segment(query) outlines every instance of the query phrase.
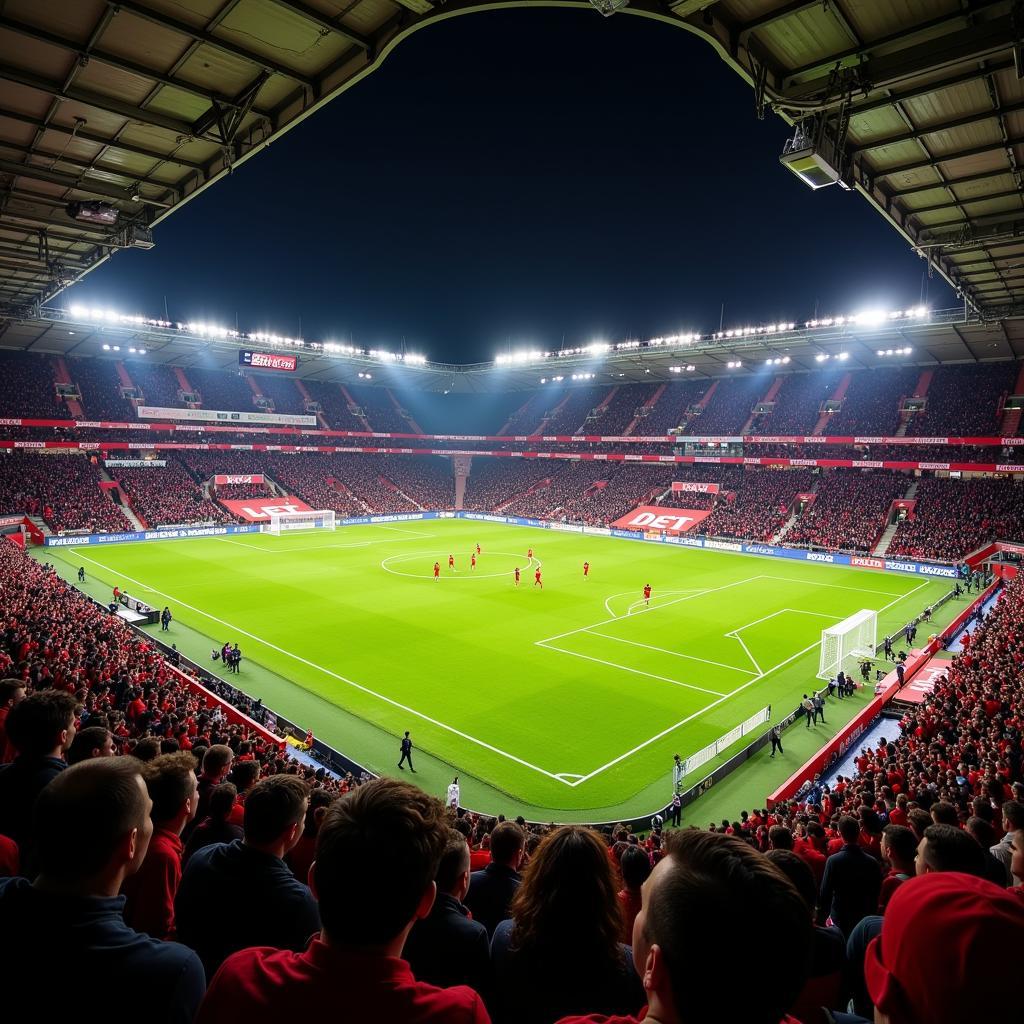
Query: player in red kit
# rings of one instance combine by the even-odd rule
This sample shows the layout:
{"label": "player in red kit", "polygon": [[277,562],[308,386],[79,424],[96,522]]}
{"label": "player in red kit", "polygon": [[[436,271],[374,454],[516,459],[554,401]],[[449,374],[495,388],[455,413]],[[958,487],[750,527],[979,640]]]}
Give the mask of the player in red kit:
{"label": "player in red kit", "polygon": [[450,553],[448,563],[450,569],[454,570],[455,567],[454,556]]}
{"label": "player in red kit", "polygon": [[479,543],[477,543],[476,546],[476,554],[479,555],[483,552],[481,552],[481,547]]}
{"label": "player in red kit", "polygon": [[471,568],[475,570],[476,562],[476,555],[475,553],[471,553]]}
{"label": "player in red kit", "polygon": [[590,566],[588,561],[583,562],[583,572],[584,578],[589,578],[589,570]]}
{"label": "player in red kit", "polygon": [[440,562],[435,561],[433,569],[433,576],[435,580],[439,579],[440,569]]}
{"label": "player in red kit", "polygon": [[643,589],[643,594],[645,605],[649,606],[649,602],[651,597],[652,589],[650,584],[648,582]]}
{"label": "player in red kit", "polygon": [[533,553],[532,548],[529,548],[527,554],[527,558],[532,560],[533,556]]}
{"label": "player in red kit", "polygon": [[514,578],[515,586],[519,587],[520,579],[520,568],[516,565],[514,572]]}
{"label": "player in red kit", "polygon": [[541,569],[537,568],[535,572],[535,586],[540,586],[543,590],[543,585],[541,577]]}

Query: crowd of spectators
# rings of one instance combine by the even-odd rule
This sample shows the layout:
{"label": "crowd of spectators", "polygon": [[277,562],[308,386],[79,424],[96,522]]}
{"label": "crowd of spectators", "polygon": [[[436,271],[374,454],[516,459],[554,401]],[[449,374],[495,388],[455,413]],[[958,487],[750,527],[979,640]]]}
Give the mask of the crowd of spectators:
{"label": "crowd of spectators", "polygon": [[557,401],[549,401],[546,412],[551,414],[542,428],[545,435],[571,435],[577,433],[591,433],[590,427],[594,426],[593,433],[600,433],[596,426],[600,419],[586,423],[587,418],[593,409],[597,408],[611,390],[608,386],[571,388]]}
{"label": "crowd of spectators", "polygon": [[766,415],[757,417],[750,429],[751,433],[760,434],[790,436],[811,434],[819,418],[822,403],[831,397],[842,376],[842,371],[832,370],[786,374],[774,400],[772,411]]}
{"label": "crowd of spectators", "polygon": [[111,360],[89,358],[77,359],[72,357],[67,360],[69,372],[79,391],[82,409],[87,419],[112,422],[131,422],[136,419],[135,406],[121,394],[121,382],[115,361]]}
{"label": "crowd of spectators", "polygon": [[584,434],[593,434],[609,436],[620,436],[635,418],[637,410],[652,397],[661,385],[657,384],[627,384],[618,386],[613,396],[597,418],[581,425],[580,432]]}
{"label": "crowd of spectators", "polygon": [[769,387],[767,378],[759,374],[753,374],[745,377],[733,378],[721,378],[710,400],[699,416],[694,417],[688,425],[687,433],[697,435],[738,435],[751,416],[752,411]]}
{"label": "crowd of spectators", "polygon": [[172,367],[162,364],[153,363],[144,359],[125,361],[125,367],[133,384],[142,392],[146,405],[161,408],[175,408],[184,406],[179,397],[180,385]]}
{"label": "crowd of spectators", "polygon": [[505,457],[473,457],[464,495],[464,508],[477,511],[492,511],[503,508],[514,496],[521,495],[547,478],[552,465],[550,460],[521,459]]}
{"label": "crowd of spectators", "polygon": [[[726,482],[732,484],[734,497],[730,500],[720,498],[716,501],[711,515],[698,524],[697,531],[703,535],[768,541],[778,532],[788,518],[790,508],[797,494],[810,491],[815,479],[809,470],[792,470],[752,469],[735,471],[738,481],[730,474]],[[702,496],[686,493],[676,496],[677,501]]]}
{"label": "crowd of spectators", "polygon": [[100,475],[98,466],[81,453],[44,455],[15,451],[0,459],[0,508],[6,514],[23,512],[40,515],[54,532],[73,531],[99,532],[128,530],[132,528],[118,506],[99,487]]}
{"label": "crowd of spectators", "polygon": [[235,522],[234,517],[204,495],[200,487],[178,461],[170,459],[163,468],[113,468],[111,472],[125,493],[133,510],[149,529],[160,526],[203,522],[226,523]]}
{"label": "crowd of spectators", "polygon": [[382,387],[365,386],[361,387],[351,386],[348,390],[362,411],[372,431],[396,433],[415,433],[415,429],[399,411],[392,399],[389,389]]}
{"label": "crowd of spectators", "polygon": [[564,395],[566,388],[546,385],[534,391],[524,404],[517,408],[508,419],[495,433],[508,436],[527,435],[533,434],[543,419],[546,411],[556,405]]}
{"label": "crowd of spectators", "polygon": [[342,391],[340,385],[306,379],[303,383],[311,399],[321,406],[322,415],[327,422],[329,429],[365,432],[369,425],[351,412],[349,404]]}
{"label": "crowd of spectators", "polygon": [[935,369],[926,396],[926,406],[923,413],[912,417],[908,425],[907,433],[915,436],[993,436],[999,434],[999,411],[1002,397],[1012,394],[1020,367],[1016,362],[995,362],[966,365],[940,366]]}
{"label": "crowd of spectators", "polygon": [[202,408],[210,410],[258,411],[254,400],[255,396],[246,378],[242,373],[189,367],[187,373],[189,383],[201,394]]}
{"label": "crowd of spectators", "polygon": [[698,404],[713,382],[706,380],[682,380],[669,383],[651,410],[640,419],[633,433],[639,436],[658,436],[663,435],[686,423],[689,408]]}
{"label": "crowd of spectators", "polygon": [[429,509],[453,509],[455,502],[453,466],[450,459],[442,456],[422,455],[390,455],[379,457],[381,474],[396,484],[402,492],[411,498],[421,507]]}
{"label": "crowd of spectators", "polygon": [[319,455],[297,454],[276,457],[272,466],[275,477],[290,493],[299,496],[312,508],[318,510],[333,510],[341,517],[351,517],[364,515],[371,511],[370,507],[351,492],[342,482],[337,480],[332,468],[335,462],[330,457]]}
{"label": "crowd of spectators", "polygon": [[1024,486],[1010,478],[960,480],[948,478],[929,478],[918,481],[913,518],[907,518],[899,526],[888,550],[889,555],[934,560],[956,560],[994,539],[1010,540],[1024,536]]}
{"label": "crowd of spectators", "polygon": [[814,500],[785,534],[784,543],[796,546],[811,546],[843,550],[870,551],[885,529],[887,516],[893,501],[903,496],[909,485],[908,479],[901,474],[882,471],[847,471],[837,470],[822,476]]}
{"label": "crowd of spectators", "polygon": [[854,372],[840,409],[829,417],[824,433],[833,436],[857,435],[894,436],[899,426],[901,400],[912,394],[920,373],[918,368],[891,366],[871,372]]}
{"label": "crowd of spectators", "polygon": [[16,417],[65,420],[72,418],[63,399],[58,397],[53,367],[48,359],[24,353],[0,350],[0,407],[5,417]]}
{"label": "crowd of spectators", "polygon": [[272,400],[275,414],[300,415],[309,415],[305,408],[305,400],[297,385],[296,380],[287,374],[277,375],[270,373],[258,375],[258,384],[263,395]]}

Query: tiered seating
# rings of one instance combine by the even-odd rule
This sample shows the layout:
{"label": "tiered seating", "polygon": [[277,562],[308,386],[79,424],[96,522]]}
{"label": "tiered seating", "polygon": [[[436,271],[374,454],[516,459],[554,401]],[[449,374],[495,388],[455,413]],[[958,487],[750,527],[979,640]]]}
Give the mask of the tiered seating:
{"label": "tiered seating", "polygon": [[339,454],[331,457],[333,473],[352,493],[372,508],[374,512],[391,513],[417,511],[417,506],[399,494],[395,485],[383,478],[386,467],[383,457],[351,454]]}
{"label": "tiered seating", "polygon": [[511,436],[534,434],[543,419],[546,412],[554,408],[564,396],[565,388],[545,385],[530,395],[523,393],[523,405],[510,416],[507,425],[502,424],[504,434]]}
{"label": "tiered seating", "polygon": [[810,434],[818,421],[821,403],[828,398],[838,382],[837,371],[812,371],[786,375],[779,391],[776,396],[773,411],[768,415],[755,421],[752,432],[764,434],[785,436]]}
{"label": "tiered seating", "polygon": [[209,410],[257,411],[254,400],[254,395],[248,382],[242,374],[189,367],[187,373],[189,383],[201,393],[202,407]]}
{"label": "tiered seating", "polygon": [[[711,515],[697,526],[698,532],[707,535],[767,541],[781,528],[788,516],[788,510],[796,494],[810,490],[813,485],[813,474],[806,470],[778,470],[756,469],[738,473],[740,479],[735,486],[735,502],[719,499]],[[697,495],[685,494],[678,497],[701,497]]]}
{"label": "tiered seating", "polygon": [[867,551],[873,547],[884,529],[886,515],[893,501],[905,494],[908,482],[902,475],[880,471],[874,472],[835,471],[822,478],[815,501],[801,516],[785,536],[785,543],[800,546],[817,546],[832,549]]}
{"label": "tiered seating", "polygon": [[[650,413],[640,420],[634,432],[641,436],[656,436],[665,434],[683,424],[688,408],[698,402],[711,386],[713,382],[705,380],[687,380],[670,383]],[[696,426],[700,427],[703,416],[696,421]],[[703,433],[703,429],[693,431]]]}
{"label": "tiered seating", "polygon": [[281,414],[306,415],[304,400],[297,386],[294,379],[286,375],[277,376],[273,374],[267,373],[258,376],[258,384],[264,396],[272,399],[274,403],[274,413]]}
{"label": "tiered seating", "polygon": [[[600,403],[610,390],[606,385],[599,387],[586,387],[569,389],[568,397],[543,428],[543,433],[547,435],[566,435],[580,432],[587,414]],[[555,403],[548,404],[548,411],[555,410]]]}
{"label": "tiered seating", "polygon": [[277,456],[272,463],[274,477],[290,492],[300,497],[312,508],[319,510],[333,510],[341,517],[363,516],[370,510],[366,504],[351,494],[343,493],[329,483],[336,476],[336,460],[331,457],[298,454],[286,456]]}
{"label": "tiered seating", "polygon": [[304,385],[311,398],[320,403],[323,415],[331,430],[366,431],[365,425],[349,411],[348,404],[338,384],[304,380]]}
{"label": "tiered seating", "polygon": [[413,432],[412,426],[397,410],[385,388],[379,387],[351,387],[348,389],[368,420],[372,430],[380,432],[397,433],[408,433]]}
{"label": "tiered seating", "polygon": [[83,456],[73,455],[50,457],[15,452],[0,460],[0,506],[6,513],[27,512],[40,514],[54,532],[77,531],[95,532],[128,530],[133,528],[116,505],[99,488],[99,469]]}
{"label": "tiered seating", "polygon": [[889,555],[949,561],[958,559],[994,539],[1011,540],[1024,537],[1024,486],[1010,479],[985,479],[963,480],[934,478],[921,480],[918,485],[914,519],[903,522],[899,527],[888,550]]}
{"label": "tiered seating", "polygon": [[179,397],[180,386],[174,371],[170,366],[154,363],[141,359],[125,361],[125,367],[133,383],[142,391],[146,405],[163,408],[179,408],[184,406]]}
{"label": "tiered seating", "polygon": [[1002,396],[1012,393],[1020,366],[1012,362],[997,362],[962,366],[941,366],[936,369],[927,393],[927,404],[924,414],[913,418],[908,427],[908,433],[917,436],[992,436],[999,433],[998,407]]}
{"label": "tiered seating", "polygon": [[53,370],[49,362],[42,357],[16,352],[0,350],[0,404],[4,417],[14,417],[66,420],[70,418],[66,403],[57,397]]}
{"label": "tiered seating", "polygon": [[629,384],[620,386],[612,399],[598,418],[582,425],[583,434],[596,434],[608,436],[619,436],[634,419],[636,410],[644,404],[654,393],[660,385]]}
{"label": "tiered seating", "polygon": [[496,457],[474,457],[464,496],[464,507],[469,510],[491,511],[502,506],[514,496],[523,493],[536,483],[549,475],[551,463],[546,461]]}
{"label": "tiered seating", "polygon": [[271,493],[270,488],[265,484],[257,484],[227,484],[215,485],[215,492],[218,500],[243,500],[268,497]]}
{"label": "tiered seating", "polygon": [[130,422],[136,419],[134,405],[120,394],[120,381],[114,361],[101,359],[69,359],[68,364],[69,370],[81,394],[83,410],[89,419],[117,422]]}
{"label": "tiered seating", "polygon": [[402,492],[424,508],[433,509],[450,509],[454,507],[454,477],[451,462],[446,458],[431,456],[399,456],[384,456],[381,461],[381,473],[398,486]]}
{"label": "tiered seating", "polygon": [[114,468],[112,473],[127,495],[132,508],[149,528],[187,523],[210,522],[234,522],[234,517],[204,496],[191,475],[177,461],[168,461],[165,468]]}
{"label": "tiered seating", "polygon": [[689,425],[687,433],[698,435],[735,435],[739,433],[749,418],[752,410],[768,387],[768,378],[760,374],[753,374],[747,377],[731,379],[721,379],[709,403],[700,416],[693,419]]}
{"label": "tiered seating", "polygon": [[824,433],[832,436],[855,435],[894,436],[899,425],[899,401],[912,393],[920,372],[918,368],[893,366],[873,371],[854,372],[840,410],[829,418]]}

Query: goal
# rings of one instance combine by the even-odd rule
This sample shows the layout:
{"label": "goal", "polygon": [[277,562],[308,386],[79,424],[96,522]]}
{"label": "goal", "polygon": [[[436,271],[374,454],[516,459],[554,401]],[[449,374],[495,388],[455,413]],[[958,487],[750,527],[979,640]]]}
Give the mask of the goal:
{"label": "goal", "polygon": [[877,613],[867,608],[822,631],[819,670],[817,678],[827,680],[833,677],[841,670],[851,670],[855,667],[849,663],[851,659],[874,656],[877,644]]}
{"label": "goal", "polygon": [[284,531],[318,529],[336,530],[336,513],[332,510],[321,510],[317,511],[289,512],[272,512],[268,523],[263,525],[262,532],[279,535]]}

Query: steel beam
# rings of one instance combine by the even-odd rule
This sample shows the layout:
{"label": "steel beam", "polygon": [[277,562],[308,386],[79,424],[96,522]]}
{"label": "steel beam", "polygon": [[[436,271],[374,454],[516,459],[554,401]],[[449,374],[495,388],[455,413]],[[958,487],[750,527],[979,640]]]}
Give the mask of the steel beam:
{"label": "steel beam", "polygon": [[[0,172],[47,182],[93,195],[128,202],[140,202],[169,209],[173,204],[163,202],[143,196],[134,201],[130,190],[126,191],[100,182],[93,182],[87,179],[78,179],[71,175],[46,169],[35,165],[0,159]],[[173,193],[173,189],[163,185],[164,191]]]}
{"label": "steel beam", "polygon": [[[1011,138],[948,153],[936,154],[932,160],[915,161],[891,167],[868,171],[876,180],[881,178],[911,171],[931,168],[938,164],[985,154],[990,152],[1003,150],[1010,146],[1024,145],[1024,135]],[[1013,173],[1012,168],[1008,168],[1002,173]],[[931,187],[944,187],[941,185],[935,185]],[[950,184],[956,183],[951,179]]]}
{"label": "steel beam", "polygon": [[333,20],[300,0],[271,0],[275,5],[297,14],[316,24],[323,29],[338,35],[357,45],[364,50],[370,50],[373,44],[371,40],[354,30],[338,24]]}
{"label": "steel beam", "polygon": [[311,78],[272,59],[253,52],[228,41],[217,37],[202,29],[198,29],[186,23],[149,9],[131,0],[104,0],[109,6],[126,12],[221,51],[298,82],[312,89],[315,83]]}

